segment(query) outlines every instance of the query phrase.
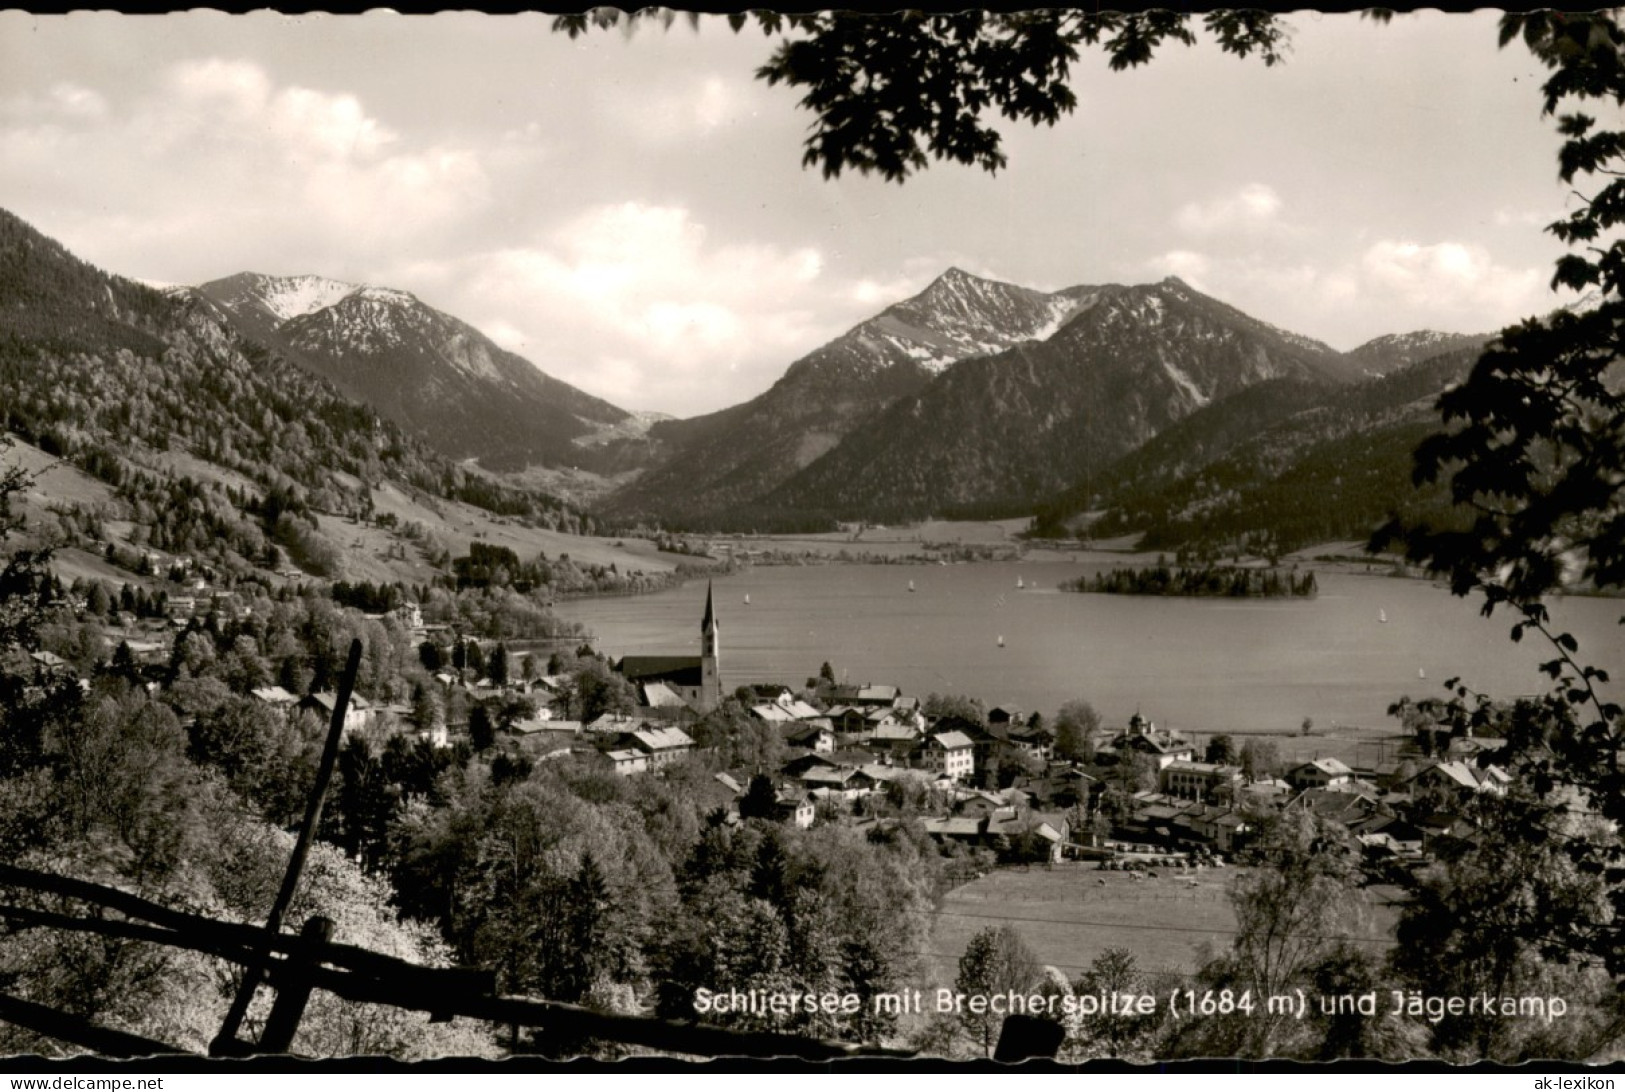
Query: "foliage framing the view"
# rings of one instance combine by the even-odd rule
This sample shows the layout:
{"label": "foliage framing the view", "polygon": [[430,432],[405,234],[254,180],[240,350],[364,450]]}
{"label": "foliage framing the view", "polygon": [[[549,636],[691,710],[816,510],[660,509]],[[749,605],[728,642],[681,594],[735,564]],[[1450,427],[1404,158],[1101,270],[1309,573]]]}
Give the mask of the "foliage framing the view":
{"label": "foliage framing the view", "polygon": [[[1102,47],[1114,72],[1149,62],[1158,47],[1170,41],[1193,46],[1192,15],[1168,10],[1137,12],[1046,10],[1007,13],[971,10],[953,13],[904,12],[881,14],[834,11],[794,14],[754,11],[729,14],[728,23],[737,32],[754,20],[764,34],[788,36],[755,75],[769,83],[804,89],[801,105],[818,116],[805,145],[803,166],[817,166],[828,179],[849,168],[901,182],[936,158],[995,171],[1007,164],[999,133],[984,117],[989,114],[1051,126],[1076,108],[1077,97],[1068,84],[1081,47]],[[1200,25],[1226,51],[1242,57],[1256,54],[1269,66],[1281,60],[1287,45],[1284,27],[1266,12],[1227,10],[1200,15]],[[603,8],[557,18],[553,27],[575,37],[592,28],[614,26],[627,14],[617,9]],[[671,10],[652,8],[627,16],[628,29],[641,17],[672,23]]]}
{"label": "foliage framing the view", "polygon": [[[1481,594],[1486,616],[1505,605],[1520,617],[1510,633],[1515,641],[1532,632],[1549,639],[1558,655],[1541,666],[1554,681],[1554,691],[1513,725],[1508,748],[1496,761],[1512,763],[1548,802],[1526,825],[1530,839],[1559,839],[1578,868],[1606,879],[1613,905],[1613,917],[1579,921],[1560,916],[1541,925],[1579,953],[1604,960],[1616,975],[1625,973],[1625,851],[1615,833],[1576,834],[1566,829],[1576,812],[1593,812],[1616,825],[1625,819],[1625,770],[1622,766],[1621,708],[1600,692],[1608,673],[1581,661],[1574,636],[1556,631],[1544,601],[1551,594],[1582,583],[1601,589],[1625,587],[1625,404],[1617,375],[1625,310],[1625,241],[1618,237],[1625,215],[1625,129],[1598,129],[1596,118],[1576,108],[1588,102],[1625,106],[1625,42],[1616,11],[1585,14],[1514,13],[1501,20],[1501,45],[1520,39],[1552,73],[1543,86],[1544,106],[1565,139],[1559,154],[1559,175],[1576,200],[1571,213],[1547,229],[1572,248],[1558,263],[1552,285],[1589,294],[1584,305],[1506,328],[1480,359],[1464,383],[1445,392],[1437,402],[1445,427],[1417,448],[1415,478],[1419,484],[1447,480],[1453,499],[1476,514],[1470,530],[1390,526],[1376,537],[1403,536],[1409,557],[1449,576],[1456,595]],[[1461,685],[1443,714],[1464,726],[1482,725],[1496,715],[1491,703]],[[1564,799],[1564,786],[1577,790],[1580,800]],[[1593,193],[1582,191],[1588,181],[1602,183]]]}

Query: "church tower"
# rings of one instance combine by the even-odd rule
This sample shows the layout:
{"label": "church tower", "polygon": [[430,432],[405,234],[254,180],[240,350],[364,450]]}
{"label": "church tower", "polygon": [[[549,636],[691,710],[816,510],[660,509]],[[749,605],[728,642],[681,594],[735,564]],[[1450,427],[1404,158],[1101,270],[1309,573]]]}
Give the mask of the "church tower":
{"label": "church tower", "polygon": [[717,708],[722,698],[719,663],[719,643],[718,624],[714,606],[711,586],[708,582],[706,605],[701,624],[702,638],[700,707],[705,711]]}

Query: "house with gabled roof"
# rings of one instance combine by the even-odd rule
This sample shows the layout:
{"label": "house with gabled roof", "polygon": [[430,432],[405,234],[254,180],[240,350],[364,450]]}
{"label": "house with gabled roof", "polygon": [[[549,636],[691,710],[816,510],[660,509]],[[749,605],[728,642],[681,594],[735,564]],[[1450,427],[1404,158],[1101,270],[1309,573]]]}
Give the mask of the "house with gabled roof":
{"label": "house with gabled roof", "polygon": [[1023,714],[1019,708],[1010,704],[1001,704],[993,707],[986,712],[986,721],[988,725],[1000,725],[1012,728],[1023,724]]}
{"label": "house with gabled roof", "polygon": [[795,826],[805,829],[812,825],[816,816],[816,806],[813,797],[804,790],[792,788],[780,788],[775,795],[775,818],[781,822],[793,822]]}
{"label": "house with gabled roof", "polygon": [[1032,725],[1018,724],[1009,728],[1005,738],[1007,743],[1025,757],[1047,763],[1052,758],[1055,739],[1055,732],[1045,725]]}
{"label": "house with gabled roof", "polygon": [[1336,757],[1326,757],[1302,763],[1286,772],[1285,779],[1296,789],[1324,788],[1349,783],[1354,777],[1352,769]]}
{"label": "house with gabled roof", "polygon": [[896,686],[887,685],[863,684],[863,685],[842,685],[834,688],[832,697],[833,701],[866,709],[894,707],[902,695]]}
{"label": "house with gabled roof", "polygon": [[973,741],[963,733],[955,731],[933,733],[919,743],[913,752],[915,764],[936,772],[953,781],[966,780],[973,776],[975,768]]}
{"label": "house with gabled roof", "polygon": [[679,728],[671,727],[658,728],[646,726],[642,729],[624,734],[623,738],[627,739],[633,747],[648,755],[650,768],[657,769],[681,760],[694,750],[694,740]]}
{"label": "house with gabled roof", "polygon": [[895,760],[905,759],[915,748],[920,740],[920,733],[911,726],[888,724],[869,733],[862,744],[865,749],[879,756],[888,756]]}
{"label": "house with gabled roof", "polygon": [[814,753],[829,754],[835,750],[836,738],[834,731],[827,726],[809,725],[790,732],[785,741],[792,748],[807,750]]}
{"label": "house with gabled roof", "polygon": [[1154,724],[1136,713],[1131,719],[1127,730],[1114,737],[1108,747],[1118,755],[1137,753],[1148,755],[1156,761],[1159,769],[1175,761],[1193,761],[1195,757],[1194,744],[1178,732],[1168,729],[1158,729]]}
{"label": "house with gabled roof", "polygon": [[1472,762],[1453,760],[1445,762],[1435,762],[1422,768],[1400,785],[1416,799],[1462,801],[1480,793],[1505,795],[1513,779],[1505,770],[1493,765],[1481,767]]}
{"label": "house with gabled roof", "polygon": [[[360,695],[352,692],[344,713],[342,731],[346,733],[363,730],[371,724],[373,717],[372,705]],[[326,723],[330,723],[337,704],[337,695],[333,691],[308,694],[295,705],[298,710],[312,712]]]}
{"label": "house with gabled roof", "polygon": [[647,771],[649,767],[649,755],[637,750],[628,748],[618,749],[605,750],[601,753],[611,763],[614,773],[624,776]]}
{"label": "house with gabled roof", "polygon": [[299,697],[279,685],[273,685],[265,687],[251,689],[251,696],[263,704],[279,709],[287,710],[299,704]]}
{"label": "house with gabled roof", "polygon": [[775,702],[768,702],[751,706],[749,711],[753,717],[767,724],[782,725],[795,723],[796,719],[787,709]]}

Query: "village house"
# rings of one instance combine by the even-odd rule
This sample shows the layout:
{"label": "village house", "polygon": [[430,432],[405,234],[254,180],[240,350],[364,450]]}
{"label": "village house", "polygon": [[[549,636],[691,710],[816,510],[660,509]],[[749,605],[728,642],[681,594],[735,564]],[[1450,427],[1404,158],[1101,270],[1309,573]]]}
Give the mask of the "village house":
{"label": "village house", "polygon": [[1460,803],[1480,793],[1505,795],[1512,779],[1508,773],[1496,765],[1481,767],[1474,763],[1455,760],[1446,762],[1436,762],[1424,767],[1401,784],[1416,800],[1423,800],[1446,806]]}
{"label": "village house", "polygon": [[868,718],[868,711],[862,708],[850,705],[834,705],[825,713],[835,730],[843,736],[860,741],[866,738],[874,727]]}
{"label": "village house", "polygon": [[[1060,861],[1067,838],[1066,834],[1044,818],[1033,814],[1019,815],[1012,812],[1008,814],[995,814],[986,821],[985,840],[1002,858],[1014,854],[1018,859],[1030,861],[1040,859],[1054,863]],[[1068,826],[1064,820],[1059,820],[1063,828]]]}
{"label": "village house", "polygon": [[990,727],[1014,728],[1023,724],[1022,713],[1020,709],[1012,705],[1005,704],[995,706],[988,711],[985,720]]}
{"label": "village house", "polygon": [[644,772],[649,769],[649,755],[634,749],[614,749],[601,752],[611,764],[614,773],[623,776]]}
{"label": "village house", "polygon": [[681,760],[693,750],[694,740],[680,729],[675,727],[661,728],[647,727],[641,730],[623,734],[635,748],[649,755],[649,765],[651,769],[658,769]]}
{"label": "village house", "polygon": [[791,778],[798,778],[806,771],[817,768],[834,768],[841,765],[829,755],[815,752],[804,752],[797,757],[786,761],[781,768],[781,773],[785,776]]}
{"label": "village house", "polygon": [[1055,739],[1055,734],[1049,727],[1040,725],[1032,726],[1021,724],[1010,728],[1005,738],[1011,748],[1026,758],[1047,763],[1052,759]]}
{"label": "village house", "polygon": [[266,687],[255,688],[251,690],[252,697],[261,703],[283,711],[291,710],[294,706],[298,705],[300,700],[298,696],[278,685],[274,685]]}
{"label": "village house", "polygon": [[836,739],[834,731],[827,727],[814,725],[800,728],[790,733],[786,738],[787,745],[792,748],[808,750],[820,754],[830,754],[835,750]]}
{"label": "village house", "polygon": [[[374,721],[372,705],[359,694],[352,693],[344,713],[342,730],[345,734],[366,729]],[[330,692],[309,694],[299,701],[296,707],[299,711],[313,712],[326,723],[330,722],[336,706],[337,694]]]}
{"label": "village house", "polygon": [[1182,809],[1171,819],[1170,824],[1177,840],[1200,846],[1210,847],[1225,854],[1232,853],[1251,831],[1251,826],[1242,815],[1232,808],[1195,804]]}
{"label": "village house", "polygon": [[928,835],[940,842],[958,842],[964,844],[979,844],[983,841],[987,822],[987,816],[975,817],[928,818],[922,821],[923,828]]}
{"label": "village house", "polygon": [[864,748],[880,756],[888,756],[895,760],[903,760],[914,750],[920,741],[920,733],[911,726],[888,725],[867,734],[863,744]]}
{"label": "village house", "polygon": [[974,755],[974,744],[970,738],[959,732],[944,732],[930,735],[914,749],[914,764],[933,771],[955,782],[968,779],[973,776],[975,768]]}
{"label": "village house", "polygon": [[896,706],[901,696],[899,689],[895,686],[866,684],[861,686],[837,686],[832,693],[832,702],[853,706],[867,711],[878,708],[891,709]]}
{"label": "village house", "polygon": [[806,829],[813,824],[816,814],[816,803],[810,794],[794,788],[786,788],[776,791],[774,805],[774,818],[781,822],[792,822],[799,828]]}
{"label": "village house", "polygon": [[516,721],[501,731],[523,752],[534,755],[551,753],[555,751],[569,748],[579,740],[584,729],[579,722],[538,715]]}
{"label": "village house", "polygon": [[1303,763],[1287,771],[1284,777],[1295,789],[1301,791],[1313,788],[1327,788],[1350,783],[1354,777],[1352,769],[1337,758],[1327,757]]}
{"label": "village house", "polygon": [[848,767],[816,767],[803,772],[798,779],[801,785],[816,799],[828,798],[849,803],[873,792],[878,782],[860,768]]}
{"label": "village house", "polygon": [[645,722],[643,718],[619,713],[605,713],[584,724],[587,730],[594,733],[624,733],[634,731],[644,726]]}
{"label": "village house", "polygon": [[1229,765],[1201,762],[1176,760],[1162,767],[1159,773],[1159,788],[1167,795],[1195,801],[1211,801],[1220,788],[1232,788],[1241,781],[1241,769]]}
{"label": "village house", "polygon": [[1127,730],[1113,738],[1108,748],[1121,757],[1131,753],[1144,754],[1154,759],[1159,769],[1175,761],[1193,762],[1195,755],[1194,745],[1180,733],[1166,729],[1160,729],[1137,713],[1131,719]]}
{"label": "village house", "polygon": [[779,725],[792,724],[796,722],[796,718],[784,707],[774,702],[768,702],[754,705],[750,707],[749,713],[758,720],[768,724]]}

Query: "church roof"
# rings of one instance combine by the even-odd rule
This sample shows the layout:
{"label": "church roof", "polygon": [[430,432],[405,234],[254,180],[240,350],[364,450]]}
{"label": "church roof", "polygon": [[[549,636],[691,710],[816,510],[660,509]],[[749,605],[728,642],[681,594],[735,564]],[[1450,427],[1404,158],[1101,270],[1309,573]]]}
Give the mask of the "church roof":
{"label": "church roof", "polygon": [[709,631],[717,624],[713,605],[712,584],[708,582],[706,603],[701,625],[702,633]]}
{"label": "church roof", "polygon": [[623,657],[618,666],[619,672],[630,681],[658,680],[691,686],[700,685],[702,665],[700,656],[664,656],[658,655]]}

